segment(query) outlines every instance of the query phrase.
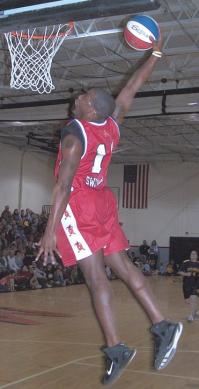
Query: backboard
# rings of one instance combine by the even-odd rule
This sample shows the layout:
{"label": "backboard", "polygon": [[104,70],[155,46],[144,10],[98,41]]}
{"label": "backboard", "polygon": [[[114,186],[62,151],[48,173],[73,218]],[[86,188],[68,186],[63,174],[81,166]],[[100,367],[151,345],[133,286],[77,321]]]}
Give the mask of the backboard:
{"label": "backboard", "polygon": [[63,24],[72,20],[75,21],[94,19],[116,15],[124,15],[142,12],[145,12],[159,8],[159,4],[157,0],[95,0],[61,0],[57,1],[49,0],[29,0],[27,5],[27,1],[23,0],[0,0],[0,32],[16,31],[33,27],[56,24]]}

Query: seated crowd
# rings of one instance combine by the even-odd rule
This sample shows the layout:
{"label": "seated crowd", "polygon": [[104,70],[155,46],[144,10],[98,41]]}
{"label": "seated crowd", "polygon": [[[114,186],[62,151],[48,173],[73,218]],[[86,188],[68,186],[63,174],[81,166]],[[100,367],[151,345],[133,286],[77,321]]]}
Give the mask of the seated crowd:
{"label": "seated crowd", "polygon": [[145,275],[159,274],[160,270],[159,257],[159,248],[156,241],[154,239],[149,247],[145,239],[142,244],[139,247],[139,251],[136,256],[136,254],[133,247],[129,247],[131,248],[127,251],[127,253],[132,263],[134,263],[143,273]]}
{"label": "seated crowd", "polygon": [[12,213],[7,205],[0,216],[0,292],[31,289],[51,288],[57,286],[65,286],[73,284],[84,283],[83,275],[77,265],[70,268],[63,268],[60,259],[56,257],[57,262],[54,266],[49,262],[44,268],[42,261],[34,262],[38,251],[38,243],[42,236],[47,222],[47,216],[44,212],[40,215],[35,213],[29,209],[19,211],[17,208]]}
{"label": "seated crowd", "polygon": [[128,250],[128,255],[131,261],[138,267],[139,267],[143,274],[147,276],[155,274],[162,275],[170,276],[174,276],[178,275],[179,269],[178,265],[173,261],[170,261],[165,268],[165,265],[160,261],[159,248],[157,244],[156,240],[153,240],[149,246],[146,241],[145,239],[142,244],[139,247],[139,251],[137,255],[136,254],[133,247]]}
{"label": "seated crowd", "polygon": [[[50,288],[58,286],[66,286],[76,284],[84,283],[84,278],[79,266],[73,266],[68,268],[64,268],[58,256],[56,256],[56,264],[53,265],[49,262],[44,268],[42,260],[35,262],[38,250],[38,243],[42,236],[45,229],[48,217],[46,213],[38,214],[29,209],[19,211],[17,208],[12,213],[9,206],[6,205],[0,217],[0,292],[13,291],[32,289]],[[130,261],[140,268],[144,275],[161,274],[172,275],[178,272],[174,269],[175,265],[169,264],[167,269],[164,272],[159,261],[159,247],[154,239],[149,247],[145,239],[139,249],[139,255],[136,256],[132,247],[127,251]],[[110,268],[106,267],[106,273],[109,280],[115,279],[116,277]]]}

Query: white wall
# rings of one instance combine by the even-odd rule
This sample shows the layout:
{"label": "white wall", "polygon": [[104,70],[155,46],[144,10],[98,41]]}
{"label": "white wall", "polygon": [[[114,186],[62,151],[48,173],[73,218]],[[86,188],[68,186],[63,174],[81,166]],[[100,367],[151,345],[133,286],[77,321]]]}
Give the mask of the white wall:
{"label": "white wall", "polygon": [[29,151],[24,152],[13,147],[2,145],[0,145],[0,212],[4,207],[6,205],[10,205],[11,209],[18,208],[21,202],[21,208],[29,208],[36,212],[41,212],[42,205],[50,203],[52,189],[54,180],[53,179],[54,157],[53,155],[42,153],[29,152]]}
{"label": "white wall", "polygon": [[[109,186],[120,187],[120,199],[119,214],[126,234],[131,244],[138,245],[145,239],[149,242],[155,238],[160,246],[169,246],[169,236],[199,236],[199,165],[195,163],[174,163],[154,163],[150,165],[148,209],[141,210],[127,209],[122,209],[122,197],[123,165],[111,165],[109,173]],[[0,145],[0,211],[8,204],[12,209],[18,208],[21,197],[21,208],[31,208],[33,211],[40,212],[43,204],[50,204],[52,189],[54,181],[53,177],[54,159],[53,155],[42,153],[24,152],[11,147]],[[21,193],[20,190],[20,174],[21,176]]]}
{"label": "white wall", "polygon": [[9,148],[3,145],[0,145],[0,212],[4,207],[6,205],[10,205],[12,209],[16,207],[18,203],[19,183],[20,159],[20,152],[12,148]]}
{"label": "white wall", "polygon": [[160,246],[169,246],[169,236],[199,236],[199,165],[196,163],[178,163],[174,162],[160,163],[157,162],[150,165],[149,186],[149,194],[148,209],[141,210],[127,209],[122,208],[122,193],[123,171],[123,165],[111,165],[109,173],[109,185],[114,187],[119,185],[120,189],[120,204],[119,209],[120,221],[123,222],[123,228],[131,244],[138,245],[145,239],[150,243],[155,238]]}
{"label": "white wall", "polygon": [[23,178],[22,191],[22,202],[23,208],[29,208],[36,211],[41,211],[42,205],[51,203],[51,195],[54,182],[53,174],[54,170],[54,159],[52,155],[48,155],[40,153],[26,153],[24,160]]}

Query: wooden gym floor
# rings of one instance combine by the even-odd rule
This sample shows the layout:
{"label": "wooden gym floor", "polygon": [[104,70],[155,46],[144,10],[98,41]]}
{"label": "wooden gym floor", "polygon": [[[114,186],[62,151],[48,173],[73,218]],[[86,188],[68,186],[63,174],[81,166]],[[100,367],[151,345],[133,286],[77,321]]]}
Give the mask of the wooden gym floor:
{"label": "wooden gym floor", "polygon": [[[103,362],[99,348],[103,341],[100,330],[96,322],[91,306],[87,290],[84,285],[76,285],[71,287],[1,294],[1,305],[3,309],[8,308],[16,309],[15,313],[4,310],[4,315],[0,313],[0,362],[0,389],[6,388],[21,389],[94,389],[103,388],[99,381],[103,371]],[[110,282],[115,292],[116,310],[122,339],[130,345],[137,348],[137,355],[124,374],[113,387],[119,389],[199,389],[199,370],[198,366],[199,346],[199,321],[189,324],[185,322],[186,310],[182,296],[180,279],[155,276],[149,280],[165,315],[176,320],[183,320],[184,326],[184,331],[177,355],[170,365],[161,372],[156,372],[151,368],[152,346],[151,338],[148,330],[149,322],[142,310],[126,288],[119,280]],[[1,322],[1,316],[5,319],[13,316],[13,320],[24,319],[32,320],[36,324],[26,325]],[[55,313],[65,313],[65,317],[54,317],[49,314],[38,315],[42,310]],[[24,309],[21,313],[17,309]],[[34,313],[30,317],[30,310]]]}

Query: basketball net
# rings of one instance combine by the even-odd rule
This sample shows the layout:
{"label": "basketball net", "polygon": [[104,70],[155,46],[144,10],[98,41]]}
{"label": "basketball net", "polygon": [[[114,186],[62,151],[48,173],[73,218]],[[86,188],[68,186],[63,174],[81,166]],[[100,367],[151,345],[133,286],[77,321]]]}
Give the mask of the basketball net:
{"label": "basketball net", "polygon": [[45,27],[43,35],[42,35],[37,32],[42,30],[34,28],[26,31],[5,33],[5,39],[6,38],[11,58],[11,74],[10,87],[18,89],[30,89],[39,93],[50,93],[55,87],[53,84],[50,72],[53,58],[63,42],[73,29],[74,24],[71,22],[64,25]]}

